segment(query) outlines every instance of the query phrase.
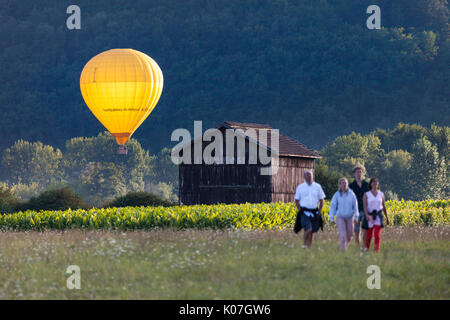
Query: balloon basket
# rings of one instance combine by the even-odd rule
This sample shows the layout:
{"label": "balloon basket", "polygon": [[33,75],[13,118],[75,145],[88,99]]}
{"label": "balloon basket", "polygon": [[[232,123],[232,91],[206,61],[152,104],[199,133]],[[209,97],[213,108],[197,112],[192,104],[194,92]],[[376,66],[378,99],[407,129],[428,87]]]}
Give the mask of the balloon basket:
{"label": "balloon basket", "polygon": [[119,154],[126,155],[128,152],[128,150],[126,146],[124,145],[120,145],[117,149],[117,154]]}

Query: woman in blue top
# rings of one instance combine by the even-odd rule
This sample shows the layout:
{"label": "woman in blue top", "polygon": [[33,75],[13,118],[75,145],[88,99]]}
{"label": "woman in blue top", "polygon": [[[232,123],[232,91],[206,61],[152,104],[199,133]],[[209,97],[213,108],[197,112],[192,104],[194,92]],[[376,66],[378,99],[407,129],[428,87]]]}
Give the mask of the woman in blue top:
{"label": "woman in blue top", "polygon": [[353,235],[354,223],[358,223],[359,212],[357,199],[353,191],[348,186],[348,180],[342,177],[339,181],[339,189],[333,196],[331,201],[329,213],[330,221],[333,225],[335,216],[340,239],[340,249],[346,252]]}

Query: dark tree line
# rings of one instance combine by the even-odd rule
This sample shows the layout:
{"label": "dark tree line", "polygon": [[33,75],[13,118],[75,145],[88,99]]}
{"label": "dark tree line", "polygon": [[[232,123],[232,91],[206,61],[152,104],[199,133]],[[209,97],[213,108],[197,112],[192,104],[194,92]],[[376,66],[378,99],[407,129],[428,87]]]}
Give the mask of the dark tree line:
{"label": "dark tree line", "polygon": [[[143,149],[140,143],[136,139],[131,139],[128,144],[128,155],[124,156],[116,154],[116,142],[110,134],[105,132],[93,137],[81,137],[73,138],[67,141],[63,152],[59,149],[37,142],[33,143],[23,140],[19,140],[0,154],[0,186],[5,193],[9,195],[14,194],[20,201],[25,201],[45,190],[68,187],[74,191],[91,205],[102,205],[129,192],[149,191],[171,201],[177,200],[176,190],[178,181],[177,168],[167,155],[167,149],[163,149],[160,153],[151,156],[148,151]],[[7,193],[7,189],[12,191]]]}
{"label": "dark tree line", "polygon": [[[18,198],[23,201],[46,190],[64,187],[69,187],[90,204],[102,205],[129,192],[148,191],[173,202],[177,201],[178,185],[178,168],[171,160],[169,148],[164,148],[153,156],[134,138],[129,141],[129,153],[125,156],[116,154],[116,142],[110,134],[105,132],[93,137],[79,137],[68,140],[63,151],[40,142],[31,143],[20,139],[0,154],[0,198],[9,199]],[[354,133],[338,137],[324,147],[321,151],[323,158],[316,162],[315,176],[317,181],[321,183],[327,196],[331,197],[337,189],[338,178],[345,176],[351,181],[353,167],[357,165],[365,165],[367,178],[375,176],[379,177],[382,189],[389,199],[402,198],[415,200],[432,199],[450,199],[450,180],[448,176],[449,161],[450,127],[432,125],[428,127],[400,123],[390,130],[378,129],[366,134]]]}
{"label": "dark tree line", "polygon": [[176,127],[191,128],[194,120],[204,120],[204,127],[212,127],[226,120],[267,123],[306,144],[318,149],[337,137],[354,131],[366,134],[376,129],[393,127],[398,122],[449,125],[449,78],[450,46],[448,36],[448,2],[444,0],[381,0],[376,2],[381,7],[382,30],[366,29],[366,8],[373,2],[362,0],[328,0],[311,2],[306,0],[192,0],[121,1],[117,0],[77,1],[81,9],[81,30],[68,30],[65,23],[67,3],[59,0],[35,1],[25,5],[15,0],[3,0],[0,9],[1,27],[0,74],[2,80],[0,86],[0,147],[7,148],[17,140],[36,141],[62,149],[69,138],[79,136],[93,136],[104,129],[84,104],[79,89],[79,77],[84,64],[94,55],[111,48],[133,48],[147,53],[157,61],[164,73],[165,85],[161,99],[155,110],[136,132],[135,137],[153,154],[170,144],[170,134]]}

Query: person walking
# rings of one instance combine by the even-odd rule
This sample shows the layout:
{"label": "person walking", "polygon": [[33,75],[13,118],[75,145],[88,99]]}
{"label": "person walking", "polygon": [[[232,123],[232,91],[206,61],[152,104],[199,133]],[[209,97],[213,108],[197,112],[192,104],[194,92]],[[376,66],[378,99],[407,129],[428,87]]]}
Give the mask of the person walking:
{"label": "person walking", "polygon": [[370,191],[366,192],[363,197],[364,209],[365,215],[368,222],[368,226],[365,244],[365,250],[368,251],[370,247],[372,236],[374,236],[375,247],[375,251],[379,252],[380,248],[380,244],[381,230],[384,226],[382,211],[386,218],[386,224],[389,224],[389,219],[387,214],[387,210],[385,204],[385,198],[383,192],[380,191],[379,182],[378,178],[375,177],[370,180],[369,185]]}
{"label": "person walking", "polygon": [[358,203],[358,207],[359,215],[358,222],[354,226],[355,238],[355,242],[358,247],[360,247],[360,234],[362,228],[362,246],[365,247],[366,235],[366,231],[368,226],[364,211],[363,197],[366,192],[369,191],[369,186],[368,182],[364,180],[365,169],[363,165],[359,165],[353,168],[353,173],[355,178],[353,182],[349,186],[356,196]]}
{"label": "person walking", "polygon": [[354,223],[356,224],[358,221],[359,214],[357,198],[351,189],[349,189],[347,178],[341,178],[338,183],[339,189],[333,196],[331,202],[329,212],[329,216],[331,224],[334,224],[334,217],[336,217],[336,221],[340,239],[340,249],[343,251],[347,251],[348,247],[353,235]]}
{"label": "person walking", "polygon": [[313,181],[313,173],[309,170],[304,170],[304,182],[298,185],[294,198],[296,206],[298,210],[297,219],[294,228],[294,232],[297,233],[304,227],[304,248],[310,248],[312,244],[313,234],[317,232],[319,228],[323,228],[322,211],[325,195],[321,186],[321,185]]}

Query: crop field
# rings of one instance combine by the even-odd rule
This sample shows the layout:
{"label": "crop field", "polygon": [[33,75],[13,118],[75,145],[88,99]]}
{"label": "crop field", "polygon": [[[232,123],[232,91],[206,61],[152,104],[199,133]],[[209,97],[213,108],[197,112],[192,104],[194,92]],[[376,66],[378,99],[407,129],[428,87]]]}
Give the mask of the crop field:
{"label": "crop field", "polygon": [[[0,216],[0,228],[4,230],[58,230],[83,228],[90,229],[116,229],[127,230],[164,228],[183,229],[189,228],[204,229],[225,229],[229,228],[260,229],[285,228],[293,225],[296,214],[295,204],[289,203],[271,203],[251,204],[247,203],[238,205],[205,205],[162,207],[133,207],[80,210],[52,211],[28,211]],[[399,226],[444,225],[450,223],[450,200],[415,201],[387,201],[387,207],[391,222]],[[328,215],[329,203],[326,201],[323,214],[325,223],[329,221]]]}
{"label": "crop field", "polygon": [[[352,242],[347,253],[340,252],[337,229],[326,222],[324,230],[315,234],[312,249],[303,249],[302,233],[295,235],[292,230],[296,208],[291,204],[255,204],[169,207],[147,207],[33,212],[29,211],[0,216],[0,299],[450,299],[450,250],[449,201],[391,201],[386,204],[393,223],[382,230],[381,253],[363,252]],[[367,267],[377,265],[381,272],[381,289],[369,289]],[[72,274],[67,272],[69,266],[79,266],[80,288],[70,289],[68,282]],[[323,216],[328,223],[328,202]]]}
{"label": "crop field", "polygon": [[[302,249],[302,235],[295,235],[291,229],[253,230],[180,230],[122,231],[88,230],[0,232],[0,299],[450,299],[450,230],[449,226],[425,227],[400,227],[387,227],[383,230],[381,253],[362,252],[352,243],[347,253],[340,253],[336,228],[327,227],[315,237],[312,249]],[[367,268],[371,265],[379,266],[381,273],[381,289],[367,289]],[[80,267],[80,289],[69,289],[66,284],[70,276],[66,271],[71,264]]]}

